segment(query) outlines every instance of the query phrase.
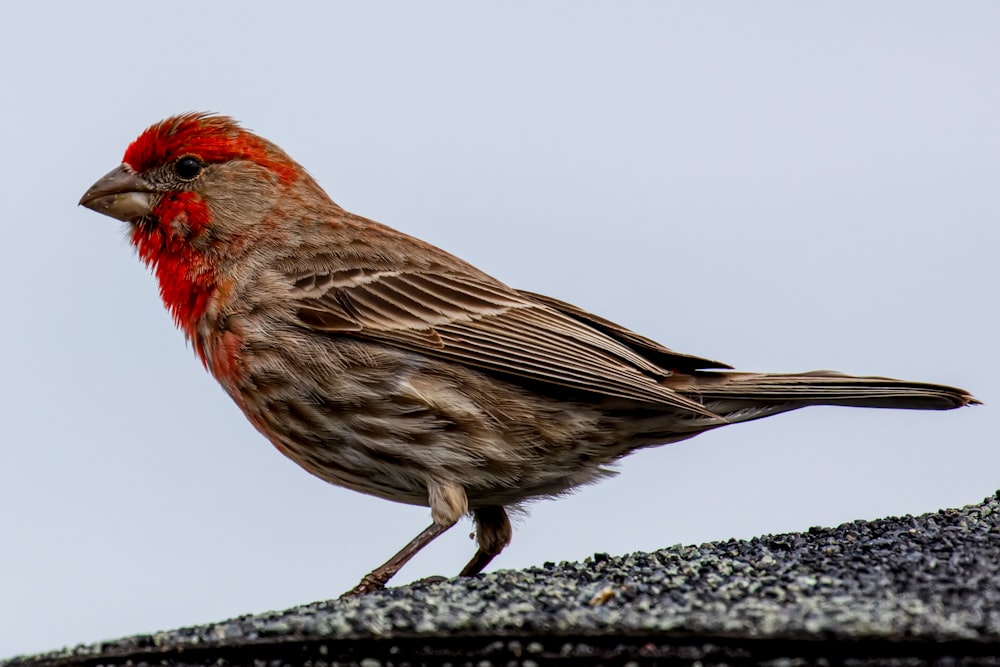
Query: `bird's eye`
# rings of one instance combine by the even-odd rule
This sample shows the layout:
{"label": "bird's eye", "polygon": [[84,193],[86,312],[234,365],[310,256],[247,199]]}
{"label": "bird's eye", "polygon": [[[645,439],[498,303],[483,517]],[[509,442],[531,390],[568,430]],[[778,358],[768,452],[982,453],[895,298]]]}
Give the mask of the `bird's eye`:
{"label": "bird's eye", "polygon": [[202,164],[197,158],[190,156],[185,156],[178,159],[174,164],[174,169],[177,176],[184,180],[191,180],[198,176],[203,168]]}

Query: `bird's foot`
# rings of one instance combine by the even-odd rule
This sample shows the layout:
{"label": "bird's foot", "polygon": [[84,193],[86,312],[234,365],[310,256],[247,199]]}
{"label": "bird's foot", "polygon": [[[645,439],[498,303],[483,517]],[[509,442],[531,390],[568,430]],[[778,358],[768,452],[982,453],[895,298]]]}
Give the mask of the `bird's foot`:
{"label": "bird's foot", "polygon": [[389,577],[379,576],[380,572],[376,571],[364,576],[357,586],[341,595],[340,599],[354,597],[368,594],[385,588],[385,584]]}

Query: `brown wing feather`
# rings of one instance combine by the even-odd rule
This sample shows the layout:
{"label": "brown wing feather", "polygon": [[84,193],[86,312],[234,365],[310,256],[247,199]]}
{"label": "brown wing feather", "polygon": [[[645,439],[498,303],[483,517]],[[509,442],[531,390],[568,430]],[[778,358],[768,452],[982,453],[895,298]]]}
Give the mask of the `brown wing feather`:
{"label": "brown wing feather", "polygon": [[676,352],[654,341],[617,324],[573,305],[551,297],[523,290],[517,290],[520,294],[528,297],[592,326],[638,352],[663,367],[687,371],[710,369],[732,369],[733,367],[725,363]]}
{"label": "brown wing feather", "polygon": [[451,272],[430,273],[368,270],[364,271],[318,273],[296,272],[290,275],[299,303],[298,313],[302,323],[316,330],[365,337],[494,372],[539,383],[608,396],[677,407],[705,415],[713,414],[660,382],[673,373],[655,361],[676,361],[674,368],[705,364],[697,367],[725,367],[714,362],[679,355],[605,320],[584,318],[585,312],[558,302],[515,291],[485,276]]}

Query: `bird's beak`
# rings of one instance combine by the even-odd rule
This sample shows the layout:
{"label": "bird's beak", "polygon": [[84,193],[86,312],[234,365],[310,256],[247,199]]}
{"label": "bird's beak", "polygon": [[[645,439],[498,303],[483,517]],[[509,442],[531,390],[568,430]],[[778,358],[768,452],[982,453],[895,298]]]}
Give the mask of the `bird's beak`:
{"label": "bird's beak", "polygon": [[126,222],[131,222],[152,213],[151,195],[154,191],[146,181],[139,176],[130,168],[123,164],[111,171],[92,185],[82,197],[79,204],[92,210]]}

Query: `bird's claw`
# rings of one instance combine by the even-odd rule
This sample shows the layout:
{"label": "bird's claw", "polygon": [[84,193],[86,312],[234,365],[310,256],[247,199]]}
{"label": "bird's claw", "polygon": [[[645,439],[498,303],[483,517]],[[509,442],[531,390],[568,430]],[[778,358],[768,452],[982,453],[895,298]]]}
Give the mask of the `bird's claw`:
{"label": "bird's claw", "polygon": [[341,599],[365,595],[385,588],[386,579],[377,576],[375,572],[364,576],[357,586],[341,595]]}

